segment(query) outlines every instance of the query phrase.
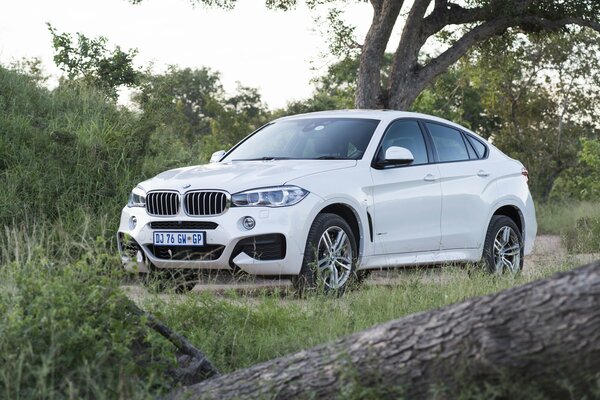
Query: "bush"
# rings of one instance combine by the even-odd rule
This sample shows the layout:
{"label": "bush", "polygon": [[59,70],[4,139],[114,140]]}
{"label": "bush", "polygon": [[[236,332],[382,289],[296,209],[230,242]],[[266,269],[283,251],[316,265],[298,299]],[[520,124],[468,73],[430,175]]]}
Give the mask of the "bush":
{"label": "bush", "polygon": [[[49,257],[44,242],[35,234],[7,230],[1,241],[3,259],[0,268],[0,398],[14,399],[27,398],[61,399],[66,398],[147,398],[150,391],[160,390],[160,385],[170,383],[162,376],[170,364],[165,356],[168,346],[145,325],[143,320],[131,312],[130,302],[119,288],[120,276],[114,273],[118,260],[101,252],[91,252],[77,261],[53,262]],[[8,251],[9,237],[19,241],[22,246],[18,251]],[[157,358],[148,364],[148,356]],[[97,248],[102,249],[103,243],[97,243]],[[37,232],[47,231],[39,228]]]}
{"label": "bush", "polygon": [[81,217],[88,212],[97,215],[109,214],[116,217],[135,181],[139,180],[141,160],[136,159],[144,146],[144,138],[136,130],[136,117],[129,112],[119,109],[107,102],[102,94],[84,85],[72,82],[63,82],[59,88],[51,92],[37,86],[35,82],[27,76],[0,67],[0,169],[0,210],[0,223],[4,225],[48,221],[55,221],[59,218],[75,227],[81,222]]}
{"label": "bush", "polygon": [[550,196],[553,200],[574,199],[592,201],[600,198],[600,140],[596,139],[591,139],[582,141],[582,148],[578,155],[577,164],[563,173],[557,180],[552,189]]}

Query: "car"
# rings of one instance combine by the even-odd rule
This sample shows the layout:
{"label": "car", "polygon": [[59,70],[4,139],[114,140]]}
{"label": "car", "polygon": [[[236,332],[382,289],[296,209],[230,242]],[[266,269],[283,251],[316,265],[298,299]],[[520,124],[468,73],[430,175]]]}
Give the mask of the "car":
{"label": "car", "polygon": [[221,269],[263,276],[289,277],[299,291],[315,288],[340,292],[364,275],[363,271],[401,266],[480,263],[492,273],[516,273],[522,269],[524,256],[532,252],[537,229],[534,204],[528,186],[528,172],[520,162],[505,155],[492,144],[463,126],[434,116],[408,112],[380,110],[346,110],[310,113],[280,118],[259,128],[229,150],[214,153],[210,164],[171,169],[135,186],[122,212],[117,236],[122,263],[127,270],[158,276],[183,276],[184,288],[191,289],[194,275],[201,270]]}

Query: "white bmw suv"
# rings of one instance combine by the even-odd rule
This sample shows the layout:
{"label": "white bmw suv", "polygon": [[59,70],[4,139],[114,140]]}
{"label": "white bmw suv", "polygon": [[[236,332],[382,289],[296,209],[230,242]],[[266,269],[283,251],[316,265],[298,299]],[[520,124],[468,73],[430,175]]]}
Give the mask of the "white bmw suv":
{"label": "white bmw suv", "polygon": [[123,264],[127,270],[159,276],[175,271],[187,277],[187,288],[193,287],[193,274],[202,269],[239,270],[258,275],[290,277],[299,290],[322,283],[325,289],[343,290],[361,271],[396,266],[482,261],[491,272],[517,272],[522,268],[524,256],[532,251],[537,229],[534,206],[528,187],[528,173],[521,163],[508,157],[488,142],[461,126],[429,115],[395,111],[350,110],[312,113],[278,119],[255,131],[227,152],[216,152],[210,164],[169,170],[141,183],[133,189],[127,206],[123,207],[118,234],[118,243]]}

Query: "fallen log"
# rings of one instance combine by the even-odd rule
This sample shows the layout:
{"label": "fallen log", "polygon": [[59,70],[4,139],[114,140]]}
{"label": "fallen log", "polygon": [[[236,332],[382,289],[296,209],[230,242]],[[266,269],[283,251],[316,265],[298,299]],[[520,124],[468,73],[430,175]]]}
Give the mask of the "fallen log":
{"label": "fallen log", "polygon": [[465,378],[474,382],[490,381],[506,373],[524,380],[565,379],[575,386],[582,377],[600,373],[600,263],[594,263],[577,269],[490,295],[471,299],[444,308],[416,314],[366,330],[327,344],[178,389],[168,395],[168,399],[256,399],[335,398],[352,382],[358,381],[363,388],[388,387],[400,388],[405,398],[430,398],[433,390],[443,389],[446,397],[452,398]]}

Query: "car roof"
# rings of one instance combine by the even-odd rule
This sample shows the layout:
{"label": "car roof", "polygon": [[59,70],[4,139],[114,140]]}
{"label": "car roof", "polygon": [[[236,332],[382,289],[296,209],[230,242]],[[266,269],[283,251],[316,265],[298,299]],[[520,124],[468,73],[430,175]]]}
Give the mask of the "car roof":
{"label": "car roof", "polygon": [[374,119],[387,122],[388,123],[396,119],[403,118],[417,118],[437,122],[455,127],[458,129],[476,136],[485,142],[492,153],[497,153],[504,154],[499,150],[488,140],[469,129],[463,126],[448,120],[427,114],[403,111],[383,109],[376,110],[366,109],[345,109],[343,110],[338,110],[322,111],[299,114],[282,117],[276,120],[277,121],[310,118],[353,118]]}
{"label": "car roof", "polygon": [[345,110],[335,110],[314,112],[287,116],[278,119],[278,121],[286,120],[310,118],[356,118],[373,119],[389,121],[401,118],[417,118],[440,122],[448,125],[452,125],[462,130],[470,133],[474,133],[465,127],[448,120],[434,116],[426,114],[405,111],[389,110],[347,109]]}

